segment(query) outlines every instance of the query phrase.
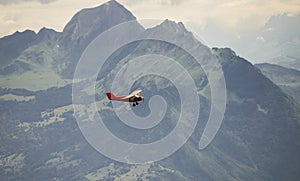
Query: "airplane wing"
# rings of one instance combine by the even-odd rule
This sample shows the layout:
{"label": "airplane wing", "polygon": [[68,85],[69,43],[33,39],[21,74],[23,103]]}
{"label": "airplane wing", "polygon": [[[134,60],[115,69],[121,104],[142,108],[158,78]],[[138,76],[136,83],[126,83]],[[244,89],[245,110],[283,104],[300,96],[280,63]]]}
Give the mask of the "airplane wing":
{"label": "airplane wing", "polygon": [[124,99],[133,97],[134,96],[142,92],[143,91],[139,89],[137,90],[136,90],[131,93],[127,96],[124,97]]}

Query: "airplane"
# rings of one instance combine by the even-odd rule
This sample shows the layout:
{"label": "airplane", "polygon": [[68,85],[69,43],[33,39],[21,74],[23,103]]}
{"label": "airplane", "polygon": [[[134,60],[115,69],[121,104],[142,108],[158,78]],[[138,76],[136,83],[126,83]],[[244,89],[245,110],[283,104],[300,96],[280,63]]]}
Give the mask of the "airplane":
{"label": "airplane", "polygon": [[126,102],[133,102],[133,107],[134,107],[140,103],[137,102],[144,100],[144,97],[137,95],[143,91],[139,89],[134,91],[133,92],[126,96],[116,96],[112,93],[110,92],[106,93],[107,96],[109,100],[121,101]]}

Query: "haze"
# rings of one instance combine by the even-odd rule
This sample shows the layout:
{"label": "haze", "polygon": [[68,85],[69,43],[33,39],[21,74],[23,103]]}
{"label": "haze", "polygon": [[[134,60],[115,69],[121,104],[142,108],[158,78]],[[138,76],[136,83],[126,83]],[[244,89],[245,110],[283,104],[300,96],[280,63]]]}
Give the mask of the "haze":
{"label": "haze", "polygon": [[[235,0],[215,0],[211,1],[203,0],[118,0],[139,19],[169,19],[177,21],[182,21],[189,29],[194,31],[207,46],[230,47],[247,58],[255,59],[247,54],[241,49],[248,40],[243,39],[245,36],[261,30],[272,16],[283,15],[287,17],[296,17],[300,11],[300,0],[245,0],[241,1]],[[64,0],[0,0],[0,38],[13,33],[16,31],[23,31],[28,28],[37,32],[43,27],[51,28],[57,31],[62,31],[64,27],[74,14],[83,8],[94,7],[106,2],[106,0],[82,0],[78,1]],[[264,41],[263,37],[253,36],[254,39]],[[291,30],[288,26],[286,31]]]}

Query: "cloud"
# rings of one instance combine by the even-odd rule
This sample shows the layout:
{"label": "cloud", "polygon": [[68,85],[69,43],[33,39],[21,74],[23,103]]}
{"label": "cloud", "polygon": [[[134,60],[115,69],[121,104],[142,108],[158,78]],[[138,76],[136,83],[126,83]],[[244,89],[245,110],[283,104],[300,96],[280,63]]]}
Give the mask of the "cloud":
{"label": "cloud", "polygon": [[4,36],[12,34],[17,31],[21,32],[27,29],[33,30],[37,32],[43,27],[51,28],[57,31],[62,31],[64,27],[74,14],[84,8],[91,7],[95,7],[108,1],[109,0],[88,0],[90,1],[83,0],[79,1],[69,0],[11,0],[3,1],[5,0],[0,0],[0,38]]}
{"label": "cloud", "polygon": [[199,24],[204,24],[208,21],[213,21],[224,28],[238,29],[239,31],[261,27],[265,24],[270,17],[274,15],[283,13],[294,14],[300,11],[300,0],[245,0],[241,1],[237,0],[214,0],[210,1],[204,0],[118,0],[131,10],[139,18],[167,18],[179,21],[193,21]]}
{"label": "cloud", "polygon": [[167,5],[178,5],[184,2],[189,1],[187,0],[125,0],[124,2],[128,5],[136,5],[144,3],[151,4]]}
{"label": "cloud", "polygon": [[[197,27],[199,34],[201,29],[206,29],[207,34],[210,33],[212,37],[217,35],[218,31],[225,32],[228,39],[235,38],[238,33],[242,36],[249,31],[263,27],[271,16],[286,13],[289,15],[294,15],[300,12],[300,0],[245,0],[241,1],[237,0],[214,0],[210,1],[204,0],[116,0],[127,8],[139,19],[160,19],[158,20],[169,19],[186,23],[190,23]],[[70,20],[72,16],[82,8],[91,7],[95,7],[109,0],[84,0],[80,1],[68,0],[0,0],[0,17],[8,17],[7,20],[0,22],[0,32],[11,32],[10,29],[17,30],[16,25],[12,26],[13,21],[20,27],[33,29],[37,32],[40,27],[46,26],[61,31],[66,23]],[[227,39],[220,36],[220,40]],[[2,37],[4,33],[0,34]],[[207,27],[213,25],[212,27]]]}
{"label": "cloud", "polygon": [[54,1],[57,1],[55,0],[0,0],[0,5],[4,5],[17,4],[26,2],[35,1],[36,1],[42,4],[46,4],[50,3]]}

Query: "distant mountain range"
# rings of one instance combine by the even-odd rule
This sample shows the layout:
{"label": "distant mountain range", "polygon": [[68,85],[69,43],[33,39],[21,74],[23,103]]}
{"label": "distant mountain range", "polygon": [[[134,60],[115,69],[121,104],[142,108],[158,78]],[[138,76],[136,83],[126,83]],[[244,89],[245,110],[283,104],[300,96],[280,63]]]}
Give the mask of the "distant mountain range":
{"label": "distant mountain range", "polygon": [[300,58],[289,56],[281,56],[274,58],[267,61],[268,62],[273,62],[271,63],[276,64],[282,66],[286,68],[295,69],[299,71],[300,71]]}
{"label": "distant mountain range", "polygon": [[227,42],[222,44],[229,46],[233,49],[240,55],[247,58],[250,62],[255,63],[273,63],[284,62],[284,65],[290,68],[299,68],[299,63],[300,53],[298,49],[300,45],[300,36],[299,34],[300,30],[298,25],[300,22],[300,14],[292,15],[286,13],[282,13],[284,14],[275,15],[269,18],[269,19],[261,28],[257,29],[246,30],[239,32],[229,32],[221,28],[210,22],[207,23],[207,27],[200,31],[203,37],[213,45],[216,46],[220,46],[221,42]]}
{"label": "distant mountain range", "polygon": [[265,63],[263,64],[256,64],[255,66],[259,68],[266,77],[267,77],[284,90],[287,94],[292,96],[299,104],[300,102],[300,71],[293,69],[286,68],[278,65]]}
{"label": "distant mountain range", "polygon": [[[153,53],[173,57],[190,72],[197,85],[201,107],[199,120],[194,133],[183,147],[166,159],[156,162],[143,165],[130,165],[112,160],[98,153],[85,139],[76,123],[72,101],[72,80],[75,68],[82,53],[89,43],[104,31],[120,23],[136,19],[129,11],[115,0],[111,0],[101,6],[82,10],[76,14],[61,32],[44,28],[37,34],[29,30],[11,35],[0,39],[0,79],[1,83],[0,96],[0,180],[149,180],[300,180],[300,128],[300,106],[277,85],[280,75],[273,79],[262,65],[254,66],[228,48],[216,48],[210,49],[196,40],[191,33],[187,31],[183,23],[177,23],[167,20],[151,29],[145,29],[139,24],[135,25],[143,38],[152,35],[159,37],[169,36],[174,39],[182,39],[185,43],[199,48],[204,59],[217,58],[223,68],[227,89],[227,105],[224,119],[220,129],[212,143],[204,150],[198,150],[198,144],[208,117],[210,108],[210,87],[203,70],[187,52],[167,42],[143,40],[132,43],[115,52],[108,60],[97,80],[97,103],[105,124],[118,136],[135,143],[151,141],[161,138],[174,128],[180,111],[180,100],[174,99],[178,94],[171,82],[160,77],[148,76],[137,81],[132,88],[143,88],[145,98],[157,94],[163,96],[168,104],[167,112],[162,122],[156,127],[140,132],[120,123],[106,99],[105,94],[118,68],[131,59],[144,54]],[[148,100],[143,104],[139,105],[134,111],[138,114],[149,114]],[[87,87],[84,93],[88,95],[92,87]],[[89,113],[91,118],[97,113]],[[290,77],[283,78],[286,83]]]}

